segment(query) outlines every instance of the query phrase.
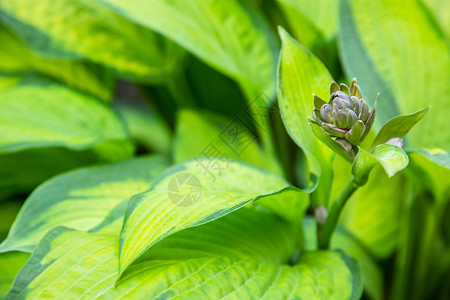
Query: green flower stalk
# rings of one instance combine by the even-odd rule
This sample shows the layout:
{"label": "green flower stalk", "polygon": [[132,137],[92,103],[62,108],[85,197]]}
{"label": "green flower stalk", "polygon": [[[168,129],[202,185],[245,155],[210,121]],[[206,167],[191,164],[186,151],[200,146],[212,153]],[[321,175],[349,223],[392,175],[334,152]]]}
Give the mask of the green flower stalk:
{"label": "green flower stalk", "polygon": [[[343,151],[347,160],[352,160],[356,155],[358,150],[357,146],[362,142],[372,127],[375,118],[376,108],[376,101],[371,111],[368,105],[362,98],[362,92],[355,79],[353,79],[350,88],[346,85],[341,83],[340,86],[333,81],[330,87],[330,97],[328,103],[316,95],[313,95],[314,101],[313,119],[311,122],[319,126],[325,134],[333,139],[325,142],[332,149],[342,155]],[[315,130],[316,136],[323,141],[324,136],[319,136]],[[340,151],[336,151],[338,147]]]}

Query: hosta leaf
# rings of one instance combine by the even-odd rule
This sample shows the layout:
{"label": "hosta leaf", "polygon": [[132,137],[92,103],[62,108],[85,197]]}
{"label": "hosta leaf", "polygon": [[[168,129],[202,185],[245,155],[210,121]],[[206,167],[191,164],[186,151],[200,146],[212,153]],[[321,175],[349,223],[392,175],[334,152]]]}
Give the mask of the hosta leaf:
{"label": "hosta leaf", "polygon": [[309,203],[304,193],[288,185],[286,181],[274,175],[236,161],[227,163],[219,158],[209,158],[203,157],[175,166],[160,177],[154,186],[146,192],[132,198],[129,202],[120,239],[120,257],[121,273],[146,250],[159,241],[172,234],[183,229],[200,225],[219,218],[249,203],[258,198],[263,198],[272,194],[271,201],[275,202],[292,201],[298,201],[303,202],[298,213],[301,217]]}
{"label": "hosta leaf", "polygon": [[11,32],[0,26],[0,39],[2,43],[0,50],[0,71],[11,73],[18,74],[34,71],[44,74],[64,82],[73,87],[91,94],[103,100],[110,100],[112,92],[113,78],[111,72],[95,64],[81,60],[59,60],[39,56],[30,50]]}
{"label": "hosta leaf", "polygon": [[248,126],[242,118],[238,117],[231,120],[220,115],[205,111],[199,112],[191,110],[182,110],[178,115],[174,144],[173,157],[175,162],[181,162],[188,159],[204,156],[220,156],[231,161],[238,160],[249,163],[277,174],[282,175],[281,167],[274,156],[267,153],[259,146],[255,130]]}
{"label": "hosta leaf", "polygon": [[[450,133],[447,129],[446,115],[450,115],[450,108],[446,100],[446,95],[450,94],[450,72],[450,55],[448,44],[443,34],[436,25],[423,5],[418,1],[413,1],[406,6],[403,0],[362,1],[344,0],[341,6],[341,20],[342,46],[344,62],[347,67],[349,75],[357,77],[362,89],[380,89],[381,94],[379,103],[382,111],[382,105],[391,110],[391,114],[385,114],[386,119],[396,115],[395,106],[401,113],[410,113],[432,104],[432,109],[416,129],[408,135],[409,145],[414,148],[425,147],[433,148],[437,147],[445,149],[450,148]],[[393,97],[384,100],[383,86],[387,87]],[[374,81],[373,76],[378,78]]]}
{"label": "hosta leaf", "polygon": [[27,253],[15,252],[10,253],[4,253],[0,254],[0,299],[4,299],[6,295],[11,287],[14,279],[16,275],[23,266],[27,260],[31,255]]}
{"label": "hosta leaf", "polygon": [[126,132],[119,120],[109,108],[96,100],[57,84],[42,80],[40,81],[26,81],[21,84],[0,90],[0,153],[9,153],[31,148],[56,147],[63,147],[75,150],[81,150],[96,146],[99,155],[103,155],[109,159],[111,154],[105,147],[110,148],[114,147],[119,158],[130,156],[130,144],[125,140]]}
{"label": "hosta leaf", "polygon": [[[357,283],[359,276],[358,270],[351,268],[355,264],[342,254],[335,252],[317,252],[302,255],[296,265],[290,266],[279,260],[288,249],[293,250],[290,226],[271,216],[243,209],[239,216],[230,215],[209,224],[177,233],[156,245],[127,271],[121,281],[115,287],[115,278],[118,274],[117,240],[112,237],[57,228],[50,232],[42,241],[30,260],[17,277],[15,284],[8,297],[21,299],[37,297],[74,296],[85,298],[116,298],[120,297],[138,299],[177,297],[183,299],[213,299],[228,297],[233,299],[254,298],[270,299],[279,298],[298,298],[359,299],[361,292],[360,287]],[[259,224],[267,229],[264,235],[260,230],[252,229]]]}
{"label": "hosta leaf", "polygon": [[59,85],[44,80],[34,81],[30,79],[19,84],[9,86],[0,90],[0,187],[3,192],[28,192],[44,180],[60,172],[79,166],[97,162],[122,160],[131,156],[133,148],[130,142],[126,140],[126,133],[123,126],[110,108],[94,99]]}
{"label": "hosta leaf", "polygon": [[[342,226],[338,226],[335,232],[334,232],[331,244],[331,249],[339,249],[343,251],[358,262],[361,268],[361,273],[364,285],[364,289],[371,299],[378,300],[382,300],[384,291],[383,286],[383,275],[372,255],[364,246],[347,231]],[[304,249],[310,251],[316,250],[317,244],[317,234],[316,221],[312,218],[305,218],[303,224],[305,240],[305,244]]]}
{"label": "hosta leaf", "polygon": [[176,45],[139,25],[132,23],[110,9],[101,5],[94,1],[58,0],[45,0],[41,1],[25,0],[16,1],[0,0],[0,18],[8,27],[12,29],[33,49],[46,56],[57,58],[88,58],[93,61],[110,67],[118,71],[123,76],[138,80],[161,81],[170,76],[178,65],[182,52]]}
{"label": "hosta leaf", "polygon": [[370,153],[361,148],[356,156],[352,165],[352,173],[354,176],[353,180],[358,185],[363,185],[367,182],[369,174],[378,162],[382,166],[390,178],[391,177],[408,166],[409,159],[404,150],[394,145],[384,144],[378,146]]}
{"label": "hosta leaf", "polygon": [[326,205],[329,194],[328,188],[331,181],[330,167],[326,167],[331,161],[333,153],[315,137],[309,124],[308,119],[313,109],[313,99],[312,94],[314,93],[325,98],[328,93],[328,88],[332,78],[328,71],[322,63],[293,39],[288,33],[281,29],[280,33],[282,41],[282,48],[279,66],[278,77],[279,106],[286,129],[291,137],[304,152],[307,157],[310,171],[316,179],[321,175],[319,190],[321,194],[320,201]]}
{"label": "hosta leaf", "polygon": [[118,0],[96,0],[111,7],[125,17],[150,28],[171,39],[191,52],[201,60],[238,81],[251,101],[261,90],[273,96],[275,89],[275,78],[277,47],[275,36],[266,23],[256,11],[241,1],[233,0],[222,1],[202,0],[195,1],[141,0],[130,0],[125,2]]}
{"label": "hosta leaf", "polygon": [[[0,252],[15,250],[31,252],[42,237],[51,229],[60,226],[65,226],[80,230],[89,230],[99,225],[108,214],[115,207],[132,196],[146,190],[152,183],[153,179],[169,165],[162,157],[154,156],[134,159],[108,165],[84,168],[69,172],[51,179],[40,186],[30,195],[13,225],[7,239],[0,245]],[[122,205],[122,215],[126,206]]]}
{"label": "hosta leaf", "polygon": [[426,107],[428,108],[423,109],[412,114],[407,115],[403,115],[395,117],[389,121],[385,124],[377,135],[372,145],[372,147],[379,145],[386,142],[391,139],[396,137],[401,138],[406,135],[409,131],[415,124],[421,120],[428,111],[430,107]]}

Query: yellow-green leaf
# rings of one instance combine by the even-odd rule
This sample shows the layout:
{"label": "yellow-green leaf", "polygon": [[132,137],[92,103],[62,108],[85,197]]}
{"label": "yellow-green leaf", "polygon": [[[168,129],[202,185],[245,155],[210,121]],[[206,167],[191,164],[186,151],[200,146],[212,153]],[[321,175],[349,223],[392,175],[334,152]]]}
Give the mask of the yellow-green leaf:
{"label": "yellow-green leaf", "polygon": [[315,57],[298,43],[284,30],[280,28],[280,33],[282,41],[282,47],[279,65],[278,76],[278,88],[279,106],[286,129],[291,137],[304,152],[307,158],[312,181],[320,181],[318,189],[319,197],[319,202],[327,206],[329,195],[329,190],[331,179],[331,168],[329,168],[333,154],[331,150],[315,137],[308,122],[308,118],[311,114],[314,106],[313,101],[313,93],[326,99],[329,92],[329,88],[332,78],[325,66]]}
{"label": "yellow-green leaf", "polygon": [[280,202],[292,200],[301,202],[298,215],[302,216],[309,203],[304,193],[288,185],[286,181],[279,177],[237,161],[227,162],[219,158],[201,157],[173,167],[159,178],[154,186],[146,192],[133,197],[129,202],[120,238],[120,258],[121,274],[125,271],[127,267],[155,243],[174,233],[187,228],[200,225],[222,217],[259,198],[273,195],[271,202]]}
{"label": "yellow-green leaf", "polygon": [[[220,220],[198,227],[177,233],[156,245],[144,256],[127,270],[120,282],[115,285],[119,267],[117,241],[115,237],[69,230],[61,227],[54,229],[44,238],[31,258],[19,274],[8,298],[23,299],[44,297],[117,298],[149,299],[175,297],[182,299],[216,299],[228,297],[232,299],[256,298],[261,299],[297,298],[316,299],[359,299],[361,293],[360,276],[353,260],[338,252],[315,252],[303,254],[295,265],[291,266],[280,260],[288,251],[293,249],[290,226],[271,216],[243,209],[239,216],[230,215]],[[250,228],[259,226],[265,227],[265,234]]]}
{"label": "yellow-green leaf", "polygon": [[138,158],[108,165],[84,168],[66,173],[51,179],[37,188],[26,201],[11,229],[7,238],[0,246],[0,252],[16,250],[31,252],[43,236],[51,229],[60,226],[65,226],[79,230],[91,230],[101,223],[109,213],[119,205],[123,216],[126,205],[120,205],[134,195],[144,191],[150,187],[154,178],[160,174],[169,164],[161,157],[155,156]]}
{"label": "yellow-green leaf", "polygon": [[170,77],[178,65],[183,53],[179,47],[155,33],[143,27],[129,21],[112,10],[94,1],[60,0],[44,0],[40,1],[26,0],[12,1],[0,0],[0,18],[8,27],[12,29],[33,49],[43,55],[56,58],[87,58],[93,61],[110,67],[118,71],[124,77],[145,81],[160,82]]}
{"label": "yellow-green leaf", "polygon": [[123,160],[130,157],[133,152],[133,146],[127,139],[127,134],[121,122],[109,107],[97,100],[58,84],[48,81],[28,78],[19,84],[11,85],[0,90],[0,186],[3,192],[27,192],[49,177],[74,167],[99,162]]}
{"label": "yellow-green leaf", "polygon": [[0,49],[0,70],[9,74],[21,74],[33,71],[44,74],[68,84],[72,87],[88,93],[106,101],[110,101],[112,96],[113,80],[112,73],[96,64],[83,60],[54,59],[40,56],[28,49],[20,39],[4,27],[0,26],[0,38],[2,45]]}

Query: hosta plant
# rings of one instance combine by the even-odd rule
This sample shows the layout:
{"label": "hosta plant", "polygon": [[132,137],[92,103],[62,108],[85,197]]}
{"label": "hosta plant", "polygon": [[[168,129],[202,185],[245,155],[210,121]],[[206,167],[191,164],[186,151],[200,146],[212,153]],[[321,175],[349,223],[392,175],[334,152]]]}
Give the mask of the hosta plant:
{"label": "hosta plant", "polygon": [[448,55],[448,21],[434,1],[412,1],[406,5],[401,0],[277,1],[61,0],[0,0],[0,299],[444,299],[448,293],[450,186],[449,132],[447,128],[450,59]]}

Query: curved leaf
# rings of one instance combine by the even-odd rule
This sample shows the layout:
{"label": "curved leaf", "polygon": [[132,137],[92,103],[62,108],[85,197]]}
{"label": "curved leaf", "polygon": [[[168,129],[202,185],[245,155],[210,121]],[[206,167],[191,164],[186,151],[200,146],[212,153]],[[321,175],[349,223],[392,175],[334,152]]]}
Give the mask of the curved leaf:
{"label": "curved leaf", "polygon": [[[337,299],[358,299],[362,292],[353,280],[360,277],[358,273],[353,273],[347,257],[337,252],[316,252],[302,255],[296,265],[290,266],[279,261],[279,251],[284,254],[287,246],[292,249],[293,244],[285,230],[290,226],[269,216],[244,209],[245,215],[235,217],[231,215],[212,223],[175,234],[154,247],[143,257],[129,268],[120,282],[115,287],[115,278],[118,274],[117,241],[112,237],[57,228],[47,234],[32,257],[19,274],[8,298],[22,299],[39,297],[72,296],[92,298],[128,298],[139,299],[177,297],[183,299],[205,299],[229,297],[235,299],[251,298],[270,299],[278,298]],[[240,230],[254,227],[260,223],[263,227],[264,220],[273,226],[267,228],[266,234],[251,235],[256,231]],[[250,213],[248,221],[244,221],[246,213]],[[231,256],[223,256],[223,252],[231,252]],[[177,249],[171,248],[173,244],[181,246]],[[249,238],[252,244],[246,243]],[[279,244],[284,241],[287,245]]]}
{"label": "curved leaf", "polygon": [[378,146],[370,153],[360,148],[358,153],[353,163],[352,167],[353,181],[360,186],[365,184],[371,171],[378,162],[382,166],[390,178],[391,177],[408,166],[409,160],[407,155],[404,150],[394,145],[387,144],[383,144]]}
{"label": "curved leaf", "polygon": [[96,0],[109,6],[127,18],[154,30],[178,43],[206,63],[238,81],[251,101],[261,90],[272,96],[275,91],[275,78],[277,47],[277,42],[275,36],[263,18],[253,8],[238,0],[216,1],[208,0],[186,1],[151,0],[130,0],[126,2],[119,0]]}
{"label": "curved leaf", "polygon": [[321,177],[318,191],[322,194],[319,197],[321,203],[327,205],[329,194],[329,188],[331,181],[331,172],[329,167],[324,167],[331,162],[333,152],[316,139],[308,122],[308,118],[311,114],[313,109],[313,93],[324,96],[328,94],[328,88],[332,78],[328,71],[322,63],[293,39],[289,34],[280,28],[280,34],[282,41],[282,49],[280,57],[278,76],[279,105],[284,123],[287,131],[291,137],[304,152],[308,160],[310,171],[316,179]]}
{"label": "curved leaf", "polygon": [[115,161],[131,157],[133,150],[133,145],[126,139],[127,135],[123,126],[110,108],[92,98],[51,82],[42,80],[34,80],[29,79],[17,84],[0,89],[0,187],[3,192],[2,197],[9,193],[22,192],[29,192],[40,183],[49,177],[72,168],[97,162]]}
{"label": "curved leaf", "polygon": [[49,76],[66,83],[72,87],[84,91],[101,99],[107,101],[111,100],[113,84],[113,76],[109,71],[93,63],[82,60],[59,60],[39,56],[31,51],[11,32],[0,26],[0,39],[2,43],[0,50],[0,71],[17,74],[21,74],[31,71],[35,71]]}
{"label": "curved leaf", "polygon": [[81,150],[94,147],[98,153],[108,159],[112,159],[110,151],[114,148],[119,159],[131,155],[131,145],[125,140],[127,135],[123,126],[110,108],[92,98],[51,82],[42,80],[37,81],[25,81],[20,84],[6,88],[0,90],[0,153],[9,153],[31,148],[56,147],[63,147],[73,150]]}
{"label": "curved leaf", "polygon": [[406,135],[413,126],[423,118],[430,108],[428,107],[423,109],[412,114],[407,115],[403,115],[395,117],[389,121],[385,124],[377,135],[373,143],[372,142],[372,147],[382,144],[393,138],[401,138]]}
{"label": "curved leaf", "polygon": [[[178,165],[172,168],[160,177],[152,188],[146,192],[132,198],[129,203],[120,237],[120,259],[121,273],[144,252],[157,242],[174,233],[187,228],[200,225],[222,217],[253,201],[266,195],[273,194],[272,201],[282,202],[288,198],[303,202],[297,215],[301,216],[305,211],[309,203],[301,191],[289,186],[285,180],[276,176],[238,162],[229,163],[226,169],[224,163],[221,159],[201,158]],[[222,168],[221,173],[215,173],[215,178],[211,177],[212,172],[217,172],[217,167]]]}
{"label": "curved leaf", "polygon": [[[384,94],[381,89],[380,109],[385,106],[386,118],[394,117],[396,108],[403,113],[409,113],[430,105],[433,107],[427,116],[415,130],[408,135],[409,146],[417,148],[423,146],[431,148],[437,147],[445,149],[450,148],[450,132],[446,130],[447,122],[446,116],[450,114],[450,107],[446,100],[446,95],[450,95],[450,72],[450,52],[445,37],[430,17],[424,6],[418,1],[413,1],[407,5],[401,0],[364,1],[344,0],[341,6],[341,42],[344,60],[350,74],[357,77],[363,90],[374,88],[379,90],[384,84],[393,95],[384,101]],[[368,74],[377,75],[378,80],[369,80]],[[359,41],[357,46],[352,45],[354,40]],[[367,80],[361,80],[366,76]]]}
{"label": "curved leaf", "polygon": [[57,0],[44,0],[40,1],[26,0],[12,1],[0,0],[0,18],[5,24],[16,32],[31,48],[45,56],[56,58],[88,58],[93,61],[110,67],[118,71],[123,76],[134,79],[158,82],[170,76],[178,66],[182,52],[174,43],[162,38],[153,32],[141,26],[132,23],[110,9],[99,4],[95,1]]}
{"label": "curved leaf", "polygon": [[[44,183],[35,190],[26,201],[12,227],[7,238],[0,246],[0,252],[16,250],[31,252],[43,236],[51,229],[60,226],[65,226],[80,230],[91,230],[101,223],[112,209],[134,195],[146,190],[152,183],[154,178],[160,174],[168,165],[165,159],[156,156],[139,158],[108,165],[79,169],[56,177]],[[121,214],[125,213],[125,205],[121,205]]]}

